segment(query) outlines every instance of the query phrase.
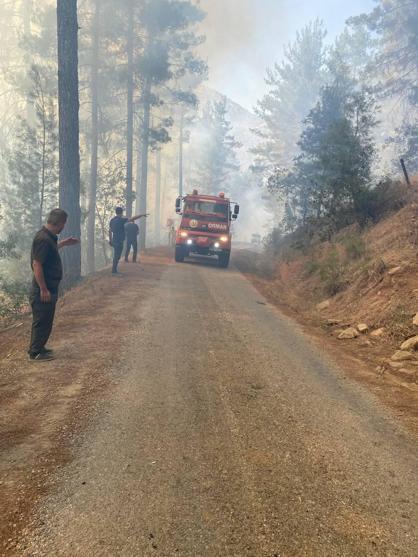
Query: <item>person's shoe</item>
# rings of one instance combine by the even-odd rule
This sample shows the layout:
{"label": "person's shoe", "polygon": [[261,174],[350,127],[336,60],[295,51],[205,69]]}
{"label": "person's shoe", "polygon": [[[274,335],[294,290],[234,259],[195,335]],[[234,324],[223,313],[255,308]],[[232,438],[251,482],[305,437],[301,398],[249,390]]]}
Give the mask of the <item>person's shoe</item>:
{"label": "person's shoe", "polygon": [[42,354],[46,354],[53,355],[54,353],[55,352],[51,349],[45,348],[41,351]]}
{"label": "person's shoe", "polygon": [[50,361],[55,359],[53,355],[50,353],[48,353],[43,352],[36,355],[30,355],[29,358],[30,361],[35,363],[38,362],[45,362]]}

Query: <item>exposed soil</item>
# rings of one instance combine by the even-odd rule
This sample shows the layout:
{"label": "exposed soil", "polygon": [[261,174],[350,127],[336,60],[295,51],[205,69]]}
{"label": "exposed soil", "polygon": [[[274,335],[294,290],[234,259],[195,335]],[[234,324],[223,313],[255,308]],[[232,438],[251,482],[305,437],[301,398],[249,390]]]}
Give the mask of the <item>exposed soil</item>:
{"label": "exposed soil", "polygon": [[[418,334],[418,328],[412,324],[413,318],[418,312],[418,269],[417,256],[418,234],[418,205],[413,203],[359,236],[358,231],[348,230],[341,232],[332,245],[328,243],[317,245],[311,253],[305,255],[294,253],[273,265],[265,260],[265,256],[242,250],[234,257],[237,265],[263,294],[283,311],[296,320],[356,379],[366,384],[414,430],[418,433],[418,367],[406,364],[400,369],[391,368],[388,361],[404,340]],[[323,261],[332,250],[343,252],[344,239],[355,234],[364,241],[365,253],[357,260],[347,263],[343,276],[344,286],[334,297],[327,294],[318,272],[312,274],[306,270],[313,262]],[[383,328],[383,335],[377,338],[367,334],[351,340],[338,340],[338,334],[347,327],[367,323],[371,332]],[[329,307],[319,310],[318,304],[329,298]],[[267,265],[269,278],[265,278]],[[399,266],[395,274],[390,273]]]}
{"label": "exposed soil", "polygon": [[[374,556],[409,557],[418,553],[418,489],[416,481],[418,450],[415,439],[366,389],[354,381],[304,335],[294,321],[285,317],[236,270],[221,270],[214,264],[195,260],[180,264],[169,264],[133,314],[129,307],[130,331],[121,344],[121,358],[113,363],[111,388],[93,398],[98,405],[71,451],[71,461],[50,476],[53,488],[36,506],[14,551],[20,557],[174,557],[273,557],[345,557]],[[123,304],[131,306],[140,280],[130,282]]]}
{"label": "exposed soil", "polygon": [[0,556],[16,555],[14,545],[19,537],[19,531],[25,523],[34,506],[51,488],[51,472],[66,464],[77,440],[77,434],[84,426],[98,399],[107,396],[112,387],[108,369],[117,364],[121,343],[130,333],[130,319],[155,286],[167,262],[163,254],[146,257],[146,265],[124,265],[124,278],[112,278],[107,270],[87,280],[60,300],[51,345],[56,353],[56,361],[38,364],[28,362],[26,353],[30,328],[30,316],[20,320],[19,327],[0,332],[0,404],[1,408],[0,431]]}

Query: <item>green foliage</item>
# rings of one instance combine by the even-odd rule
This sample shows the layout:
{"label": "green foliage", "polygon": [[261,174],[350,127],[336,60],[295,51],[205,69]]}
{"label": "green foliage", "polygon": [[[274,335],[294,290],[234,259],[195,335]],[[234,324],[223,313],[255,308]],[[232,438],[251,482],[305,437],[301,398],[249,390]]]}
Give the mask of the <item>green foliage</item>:
{"label": "green foliage", "polygon": [[304,272],[305,276],[309,277],[314,275],[321,270],[321,266],[320,262],[314,259],[311,259],[305,264],[304,268]]}
{"label": "green foliage", "polygon": [[400,95],[409,99],[412,104],[418,105],[418,67],[417,63],[418,55],[418,43],[417,39],[418,29],[418,3],[414,1],[396,0],[376,0],[378,5],[370,14],[360,16],[351,19],[350,23],[355,26],[366,26],[377,36],[379,49],[375,65],[376,69],[385,68],[385,72],[379,74],[379,78],[383,79],[383,90],[386,95]]}
{"label": "green foliage", "polygon": [[[143,91],[141,100],[144,106],[150,103],[153,108],[160,112],[166,107],[172,112],[172,105],[182,105],[184,109],[196,107],[198,102],[197,98],[193,90],[207,74],[207,64],[195,54],[195,49],[203,42],[203,38],[193,32],[193,27],[204,19],[205,14],[200,8],[189,1],[169,0],[149,0],[142,3],[139,10],[139,23],[145,34],[146,38],[139,53],[136,66],[138,78],[142,85]],[[168,131],[172,126],[174,122],[172,118],[162,117],[158,127],[150,130],[151,147],[157,148],[159,144],[168,143],[171,139]]]}
{"label": "green foliage", "polygon": [[324,287],[327,293],[332,296],[342,290],[345,284],[344,275],[344,267],[337,249],[333,249],[328,255],[325,260],[320,263],[319,271],[321,280],[324,284]]}
{"label": "green foliage", "polygon": [[323,88],[317,106],[309,113],[299,144],[301,152],[294,162],[294,168],[290,170],[279,169],[269,180],[269,188],[285,198],[294,220],[293,225],[305,226],[313,220],[331,223],[331,230],[348,223],[344,214],[351,214],[355,220],[361,210],[363,196],[370,188],[372,160],[375,152],[372,131],[376,125],[374,99],[368,91],[358,92],[354,82],[347,77],[348,71],[336,74],[332,83]]}
{"label": "green foliage", "polygon": [[0,240],[0,259],[12,258],[16,258],[17,256],[16,250],[17,238],[15,237],[10,237],[5,240]]}
{"label": "green foliage", "polygon": [[47,212],[56,206],[58,197],[58,137],[55,100],[54,102],[55,88],[51,83],[48,68],[42,65],[33,65],[28,74],[28,82],[30,86],[27,92],[28,112],[26,117],[18,116],[14,142],[8,154],[8,175],[9,181],[3,191],[2,198],[3,204],[10,209],[4,216],[9,229],[16,237],[18,246],[23,249],[27,249],[31,239],[36,230],[40,228]]}
{"label": "green foliage", "polygon": [[29,283],[27,280],[11,279],[6,280],[4,279],[0,279],[0,318],[3,319],[15,316],[21,313],[24,308],[28,306],[28,299]]}
{"label": "green foliage", "polygon": [[346,254],[349,260],[358,260],[362,258],[366,255],[366,244],[363,238],[359,235],[350,235],[343,238],[342,243],[344,246]]}

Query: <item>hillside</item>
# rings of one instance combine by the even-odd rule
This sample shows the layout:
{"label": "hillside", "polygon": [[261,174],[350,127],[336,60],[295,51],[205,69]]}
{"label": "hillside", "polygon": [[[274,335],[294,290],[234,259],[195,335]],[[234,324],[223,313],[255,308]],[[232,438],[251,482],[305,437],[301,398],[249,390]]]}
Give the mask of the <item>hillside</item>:
{"label": "hillside", "polygon": [[353,375],[373,387],[380,396],[401,412],[406,409],[410,420],[418,421],[418,353],[414,350],[418,342],[404,343],[418,335],[418,267],[417,255],[418,235],[418,203],[413,199],[406,207],[364,231],[352,227],[342,230],[329,242],[318,243],[304,252],[292,245],[285,246],[277,260],[267,254],[241,253],[237,264],[270,300],[293,316],[330,351]]}

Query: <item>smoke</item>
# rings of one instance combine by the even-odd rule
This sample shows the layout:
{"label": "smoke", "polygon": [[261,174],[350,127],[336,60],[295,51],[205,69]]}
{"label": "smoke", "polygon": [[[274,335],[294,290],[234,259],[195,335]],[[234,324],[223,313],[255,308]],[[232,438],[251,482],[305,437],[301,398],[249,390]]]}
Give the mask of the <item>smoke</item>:
{"label": "smoke", "polygon": [[282,60],[284,45],[294,40],[296,32],[309,22],[317,18],[323,19],[328,32],[328,39],[331,43],[342,30],[348,17],[369,11],[375,6],[374,0],[290,0],[200,0],[199,4],[207,13],[207,17],[202,27],[202,31],[207,37],[206,44],[201,47],[201,55],[208,60],[210,68],[210,86],[226,95],[246,108],[250,111],[265,92],[264,76],[267,68]]}
{"label": "smoke", "polygon": [[[210,68],[210,85],[238,102],[248,109],[252,109],[255,100],[263,90],[264,84],[263,80],[266,68],[281,52],[283,40],[286,35],[285,0],[202,0],[200,4],[207,14],[202,31],[206,36],[206,43],[202,46],[201,53],[208,60]],[[270,57],[265,54],[271,53]]]}

